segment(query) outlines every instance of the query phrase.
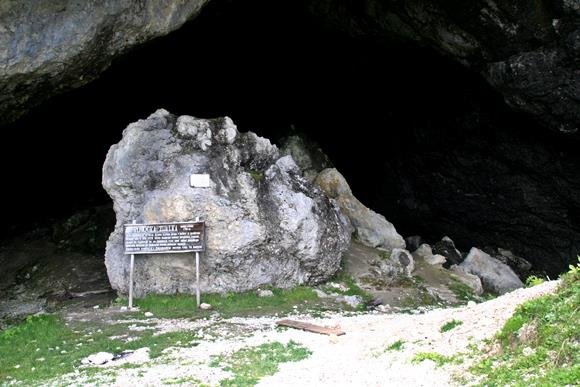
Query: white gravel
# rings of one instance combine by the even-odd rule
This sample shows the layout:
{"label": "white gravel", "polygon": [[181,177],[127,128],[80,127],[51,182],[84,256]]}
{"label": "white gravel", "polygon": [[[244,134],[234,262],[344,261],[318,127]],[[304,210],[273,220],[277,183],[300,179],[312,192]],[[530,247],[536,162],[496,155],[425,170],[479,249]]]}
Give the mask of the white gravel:
{"label": "white gravel", "polygon": [[[173,323],[187,329],[203,329],[217,339],[204,341],[192,348],[169,348],[162,357],[151,361],[138,368],[118,370],[115,382],[104,380],[98,384],[153,386],[162,385],[178,378],[193,378],[209,385],[218,384],[220,380],[229,376],[228,372],[208,365],[213,356],[230,353],[242,348],[275,341],[285,343],[292,340],[309,348],[312,352],[311,356],[300,362],[281,364],[279,372],[260,381],[260,386],[319,386],[323,385],[344,386],[437,386],[458,385],[453,378],[453,373],[461,370],[465,365],[446,365],[438,368],[431,360],[413,364],[411,360],[418,352],[434,352],[444,355],[452,355],[467,351],[470,344],[481,345],[482,340],[492,337],[512,314],[516,306],[527,300],[554,291],[559,281],[552,281],[530,288],[520,289],[490,301],[479,304],[457,308],[434,310],[421,315],[401,314],[367,314],[349,317],[337,315],[322,319],[300,316],[300,320],[331,326],[339,324],[346,334],[333,341],[327,336],[292,329],[282,330],[275,328],[276,317],[249,318],[237,318],[222,320],[209,319],[201,323],[193,324],[178,320]],[[440,333],[442,324],[452,320],[461,320],[462,324],[448,332]],[[72,380],[76,384],[83,384],[82,373],[59,378],[59,384]],[[387,346],[399,340],[405,341],[401,351],[386,351]],[[167,331],[173,320],[155,321]],[[243,333],[238,335],[231,335],[232,331]],[[210,326],[209,321],[215,322],[215,326]]]}

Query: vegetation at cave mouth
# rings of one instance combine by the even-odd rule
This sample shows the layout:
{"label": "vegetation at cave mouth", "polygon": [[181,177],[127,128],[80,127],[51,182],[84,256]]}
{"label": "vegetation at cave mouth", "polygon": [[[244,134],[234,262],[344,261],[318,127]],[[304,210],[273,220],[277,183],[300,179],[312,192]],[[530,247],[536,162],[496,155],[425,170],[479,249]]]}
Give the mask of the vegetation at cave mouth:
{"label": "vegetation at cave mouth", "polygon": [[580,264],[570,267],[569,272],[561,276],[562,283],[555,294],[544,296],[527,302],[521,305],[507,322],[490,345],[497,348],[496,353],[477,362],[470,371],[483,377],[481,384],[489,386],[512,385],[520,386],[577,385],[580,381],[580,326],[578,322],[580,318]]}

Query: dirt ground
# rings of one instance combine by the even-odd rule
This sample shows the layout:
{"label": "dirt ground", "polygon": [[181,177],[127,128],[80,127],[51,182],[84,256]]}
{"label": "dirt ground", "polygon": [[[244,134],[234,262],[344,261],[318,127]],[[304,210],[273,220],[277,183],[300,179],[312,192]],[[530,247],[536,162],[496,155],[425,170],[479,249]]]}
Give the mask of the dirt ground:
{"label": "dirt ground", "polygon": [[[520,289],[492,300],[467,306],[437,309],[421,314],[368,312],[348,316],[338,313],[329,313],[321,317],[297,314],[289,318],[329,326],[339,325],[346,335],[334,337],[292,329],[281,329],[275,326],[279,317],[271,316],[221,319],[217,316],[198,320],[152,318],[134,321],[137,328],[141,325],[163,332],[185,330],[197,332],[203,339],[197,346],[168,348],[161,357],[153,359],[139,359],[128,367],[126,361],[114,362],[102,368],[109,371],[101,378],[79,372],[65,376],[50,383],[101,384],[120,386],[133,385],[152,386],[165,384],[182,379],[181,385],[215,385],[232,375],[227,370],[210,366],[212,359],[220,355],[230,354],[240,349],[273,342],[287,343],[293,341],[302,345],[313,353],[303,361],[281,364],[277,373],[259,380],[260,386],[381,385],[404,386],[446,386],[463,385],[470,381],[465,371],[472,361],[470,354],[474,349],[487,350],[483,341],[492,337],[511,315],[516,307],[525,301],[554,291],[559,283],[555,280],[530,288]],[[434,353],[454,360],[441,366],[430,360],[413,362],[417,355],[423,353]],[[442,325],[452,320],[461,321],[460,325],[447,332],[441,332]],[[400,348],[388,350],[394,342],[401,342]]]}

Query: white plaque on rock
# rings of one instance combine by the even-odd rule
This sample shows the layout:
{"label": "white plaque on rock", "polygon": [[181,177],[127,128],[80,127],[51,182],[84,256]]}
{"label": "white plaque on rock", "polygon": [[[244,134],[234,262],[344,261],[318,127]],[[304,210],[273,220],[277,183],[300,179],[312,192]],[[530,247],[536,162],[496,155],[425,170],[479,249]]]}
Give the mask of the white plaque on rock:
{"label": "white plaque on rock", "polygon": [[210,187],[210,178],[209,174],[192,174],[190,177],[190,186],[196,188],[206,188]]}

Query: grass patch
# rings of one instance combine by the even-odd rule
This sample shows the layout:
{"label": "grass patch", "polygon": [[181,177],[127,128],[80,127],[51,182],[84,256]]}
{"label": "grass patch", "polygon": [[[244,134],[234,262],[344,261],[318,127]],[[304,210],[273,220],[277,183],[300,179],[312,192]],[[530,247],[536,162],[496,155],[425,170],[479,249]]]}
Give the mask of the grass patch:
{"label": "grass patch", "polygon": [[532,287],[541,284],[545,282],[545,279],[542,278],[534,275],[528,276],[525,282],[526,287]]}
{"label": "grass patch", "polygon": [[414,310],[420,307],[430,307],[442,305],[443,301],[437,296],[432,294],[422,287],[418,287],[416,290],[416,294],[410,295],[404,298],[401,302],[401,307],[409,309]]}
{"label": "grass patch", "polygon": [[384,260],[389,260],[392,252],[391,251],[383,250],[377,250],[379,257],[380,257]]}
{"label": "grass patch", "polygon": [[219,386],[254,386],[262,377],[275,374],[278,370],[278,364],[286,362],[294,362],[303,360],[312,354],[309,350],[296,342],[290,341],[287,345],[277,342],[268,343],[255,347],[245,348],[226,356],[219,356],[213,359],[209,366],[218,367],[222,367],[225,371],[230,371],[233,375],[231,378],[221,381]]}
{"label": "grass patch", "polygon": [[306,302],[316,302],[319,298],[311,288],[301,286],[291,289],[271,289],[274,295],[270,297],[259,297],[255,292],[215,294],[202,295],[202,302],[211,304],[213,309],[208,311],[198,310],[195,297],[183,294],[175,295],[149,295],[144,298],[135,300],[135,305],[140,307],[141,313],[147,311],[153,313],[155,317],[164,318],[196,318],[205,317],[217,310],[224,317],[256,315],[261,315],[271,313],[284,313],[292,311],[294,305],[302,305]]}
{"label": "grass patch", "polygon": [[362,300],[362,302],[357,309],[360,310],[365,310],[367,304],[373,300],[373,296],[369,293],[358,286],[355,280],[343,270],[341,270],[328,282],[335,282],[344,284],[347,289],[346,291],[342,291],[338,289],[331,287],[326,287],[323,289],[327,292],[333,293],[332,292],[344,295],[353,296],[359,296]]}
{"label": "grass patch", "polygon": [[402,340],[398,340],[388,346],[385,351],[399,351],[403,349],[404,345],[405,342]]}
{"label": "grass patch", "polygon": [[458,326],[463,324],[463,322],[459,320],[451,320],[442,325],[440,329],[440,332],[445,333],[443,332],[447,332],[457,327]]}
{"label": "grass patch", "polygon": [[[81,359],[98,352],[119,353],[128,350],[133,350],[144,347],[150,347],[150,356],[154,358],[162,355],[162,351],[169,347],[188,347],[197,345],[197,338],[194,333],[185,331],[162,334],[154,336],[151,330],[137,331],[128,331],[127,324],[99,325],[99,327],[78,324],[73,328],[65,324],[58,315],[41,315],[28,317],[24,323],[0,333],[0,385],[15,380],[27,385],[48,381],[56,377],[72,372],[81,365]],[[110,339],[110,336],[128,332],[137,339],[129,342],[125,342],[119,339]],[[108,370],[94,369],[84,369],[88,376],[94,373],[103,373]]]}
{"label": "grass patch", "polygon": [[251,169],[249,172],[249,173],[255,181],[259,183],[259,182],[263,180],[264,176],[264,173],[260,171]]}
{"label": "grass patch", "polygon": [[204,386],[206,385],[202,384],[200,380],[190,376],[186,376],[184,377],[180,377],[163,379],[162,381],[163,385],[181,385],[183,384],[200,386]]}
{"label": "grass patch", "polygon": [[459,300],[466,301],[477,300],[478,298],[474,293],[473,289],[467,285],[452,277],[452,280],[448,287],[454,294]]}
{"label": "grass patch", "polygon": [[514,385],[518,386],[537,385],[576,385],[580,379],[580,357],[579,353],[580,323],[579,307],[580,303],[580,272],[572,266],[570,272],[562,276],[562,283],[555,294],[541,297],[527,302],[519,306],[493,341],[500,347],[499,353],[481,360],[471,368],[472,372],[483,376],[482,385]]}
{"label": "grass patch", "polygon": [[462,362],[462,358],[458,356],[447,356],[434,352],[420,352],[415,355],[412,360],[413,363],[419,363],[426,360],[430,360],[436,363],[437,366],[440,367],[446,364],[459,364]]}

